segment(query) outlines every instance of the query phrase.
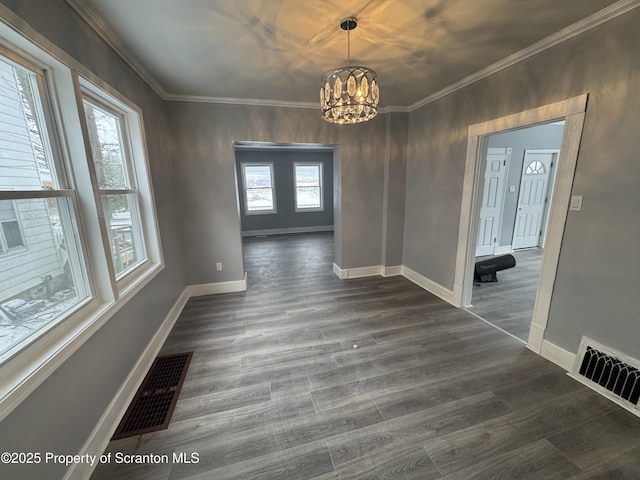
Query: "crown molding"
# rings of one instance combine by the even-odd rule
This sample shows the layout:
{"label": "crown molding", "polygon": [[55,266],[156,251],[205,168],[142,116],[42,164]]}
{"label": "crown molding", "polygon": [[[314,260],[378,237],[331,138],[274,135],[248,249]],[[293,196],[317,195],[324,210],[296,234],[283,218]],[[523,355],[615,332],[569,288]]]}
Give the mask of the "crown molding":
{"label": "crown molding", "polygon": [[122,41],[120,37],[111,29],[100,15],[82,0],[65,0],[80,16],[107,44],[110,47],[152,88],[157,95],[166,100],[168,94],[160,84]]}
{"label": "crown molding", "polygon": [[478,81],[501,71],[576,36],[630,11],[640,6],[640,0],[621,0],[606,8],[539,41],[469,76],[407,107],[410,112],[464,88]]}
{"label": "crown molding", "polygon": [[[518,63],[632,10],[640,6],[640,0],[621,0],[606,8],[539,41],[453,84],[408,106],[391,106],[379,108],[379,113],[408,113],[424,106]],[[119,37],[94,10],[82,0],[65,0],[110,47],[157,93],[163,100],[181,102],[210,103],[220,104],[315,109],[319,108],[316,103],[271,100],[200,96],[168,93],[126,46]]]}
{"label": "crown molding", "polygon": [[378,109],[379,113],[409,113],[409,107],[405,106],[385,106],[387,107],[382,107]]}
{"label": "crown molding", "polygon": [[170,101],[183,102],[206,103],[255,106],[280,107],[291,108],[320,109],[319,103],[305,102],[299,102],[279,100],[251,99],[227,97],[219,97],[201,96],[177,94],[166,94],[164,99]]}
{"label": "crown molding", "polygon": [[[273,107],[294,108],[311,109],[316,110],[320,108],[319,103],[307,102],[299,102],[279,100],[249,99],[226,97],[220,97],[200,96],[176,94],[166,94],[164,99],[168,101],[201,103],[224,104],[234,105],[257,106]],[[409,107],[397,106],[388,106],[377,109],[379,113],[409,113]]]}

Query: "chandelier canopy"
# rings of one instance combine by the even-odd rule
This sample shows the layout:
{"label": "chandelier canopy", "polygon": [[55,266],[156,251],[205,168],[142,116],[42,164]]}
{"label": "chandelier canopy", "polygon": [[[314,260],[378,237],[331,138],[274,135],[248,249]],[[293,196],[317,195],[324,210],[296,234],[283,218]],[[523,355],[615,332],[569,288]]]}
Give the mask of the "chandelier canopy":
{"label": "chandelier canopy", "polygon": [[331,123],[350,124],[364,122],[376,116],[379,97],[379,91],[376,72],[366,67],[350,65],[350,31],[356,28],[358,21],[354,18],[347,18],[341,22],[340,27],[347,32],[348,42],[348,65],[328,72],[324,75],[320,89],[320,102],[323,119]]}

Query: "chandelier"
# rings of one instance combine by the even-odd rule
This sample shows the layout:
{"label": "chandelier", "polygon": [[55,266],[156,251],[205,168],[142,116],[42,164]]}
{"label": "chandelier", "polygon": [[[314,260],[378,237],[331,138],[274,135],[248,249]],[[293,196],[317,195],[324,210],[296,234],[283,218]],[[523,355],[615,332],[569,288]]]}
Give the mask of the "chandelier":
{"label": "chandelier", "polygon": [[328,72],[323,77],[320,89],[320,102],[323,119],[331,123],[346,124],[365,122],[376,116],[379,97],[379,91],[376,72],[366,67],[350,66],[350,31],[357,27],[357,18],[345,18],[340,25],[341,29],[347,31],[347,43],[348,65]]}

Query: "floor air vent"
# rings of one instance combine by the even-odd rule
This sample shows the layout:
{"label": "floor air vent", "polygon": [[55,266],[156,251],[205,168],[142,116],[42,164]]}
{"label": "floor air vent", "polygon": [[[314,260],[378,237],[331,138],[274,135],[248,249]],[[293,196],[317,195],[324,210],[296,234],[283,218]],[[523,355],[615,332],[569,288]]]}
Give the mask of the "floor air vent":
{"label": "floor air vent", "polygon": [[167,428],[177,401],[193,352],[157,357],[152,365],[114,434],[112,440],[143,434]]}
{"label": "floor air vent", "polygon": [[635,408],[639,407],[640,391],[640,369],[622,356],[587,339],[583,339],[583,344],[579,352],[583,352],[582,359],[575,373],[581,377],[595,384],[606,391],[606,395],[616,399],[621,400]]}

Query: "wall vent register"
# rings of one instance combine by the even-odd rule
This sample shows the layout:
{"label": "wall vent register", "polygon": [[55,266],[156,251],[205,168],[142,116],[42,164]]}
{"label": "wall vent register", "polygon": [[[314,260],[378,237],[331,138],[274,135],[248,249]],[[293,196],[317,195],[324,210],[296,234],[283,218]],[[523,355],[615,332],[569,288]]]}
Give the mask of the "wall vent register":
{"label": "wall vent register", "polygon": [[583,346],[580,350],[584,352],[575,373],[580,379],[586,379],[588,384],[595,384],[596,389],[608,396],[622,402],[626,406],[634,409],[638,408],[640,397],[640,368],[636,365],[614,352],[608,352],[599,345],[583,340]]}
{"label": "wall vent register", "polygon": [[193,352],[169,355],[156,358],[112,438],[113,440],[138,435],[168,428],[169,423],[174,409],[192,357]]}

